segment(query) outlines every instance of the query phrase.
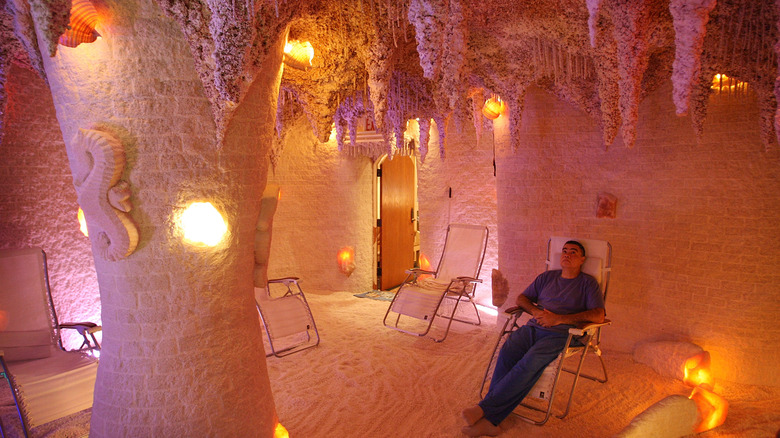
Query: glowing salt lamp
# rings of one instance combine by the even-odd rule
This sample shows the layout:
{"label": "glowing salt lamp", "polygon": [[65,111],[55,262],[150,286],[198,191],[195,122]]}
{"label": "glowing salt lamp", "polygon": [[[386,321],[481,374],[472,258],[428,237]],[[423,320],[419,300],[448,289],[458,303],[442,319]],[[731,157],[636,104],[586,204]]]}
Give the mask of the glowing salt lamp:
{"label": "glowing salt lamp", "polygon": [[686,360],[684,366],[684,375],[683,382],[692,387],[700,386],[709,389],[713,389],[713,379],[710,367],[711,358],[709,352],[704,351]]}
{"label": "glowing salt lamp", "polygon": [[303,42],[296,40],[286,42],[284,50],[284,64],[293,68],[305,71],[309,69],[312,65],[312,61],[314,54],[313,48],[310,42]]}
{"label": "glowing salt lamp", "polygon": [[58,43],[64,46],[74,48],[83,43],[90,43],[95,41],[101,35],[95,30],[98,20],[98,15],[96,10],[90,0],[73,0],[70,15],[70,19],[68,29],[58,38]]}
{"label": "glowing salt lamp", "polygon": [[354,248],[350,246],[347,246],[340,249],[337,256],[338,266],[340,271],[347,276],[350,276],[355,269],[355,255]]}
{"label": "glowing salt lamp", "polygon": [[277,423],[274,433],[274,438],[289,438],[289,433],[285,427],[280,423]]}
{"label": "glowing salt lamp", "polygon": [[482,110],[484,116],[492,120],[497,118],[506,110],[506,106],[504,102],[499,97],[494,95],[484,103]]}
{"label": "glowing salt lamp", "polygon": [[714,428],[720,426],[724,422],[728,412],[728,402],[722,397],[702,387],[696,387],[689,397],[692,400],[696,403],[701,421],[694,431],[700,433]]}
{"label": "glowing salt lamp", "polygon": [[420,268],[424,270],[430,271],[431,266],[430,262],[427,257],[423,254],[422,255],[421,253],[419,262],[420,264]]}
{"label": "glowing salt lamp", "polygon": [[222,216],[212,204],[208,202],[192,202],[185,210],[182,214],[180,220],[180,225],[184,232],[184,239],[189,242],[196,245],[215,246],[220,243],[227,232],[227,225]]}
{"label": "glowing salt lamp", "polygon": [[79,207],[77,214],[77,218],[79,223],[80,229],[80,230],[84,236],[88,237],[88,231],[84,213],[82,209]]}

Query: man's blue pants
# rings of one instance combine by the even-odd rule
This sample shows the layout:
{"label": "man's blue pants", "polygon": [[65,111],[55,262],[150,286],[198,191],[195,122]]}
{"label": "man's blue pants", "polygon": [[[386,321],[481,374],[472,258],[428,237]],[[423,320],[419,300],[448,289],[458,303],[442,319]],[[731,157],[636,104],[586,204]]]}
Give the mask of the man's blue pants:
{"label": "man's blue pants", "polygon": [[484,413],[484,417],[494,425],[501,423],[519,404],[525,397],[539,378],[547,365],[553,361],[564,348],[568,334],[551,331],[532,326],[524,325],[511,333],[501,349],[497,359],[489,390],[485,397],[479,404]]}

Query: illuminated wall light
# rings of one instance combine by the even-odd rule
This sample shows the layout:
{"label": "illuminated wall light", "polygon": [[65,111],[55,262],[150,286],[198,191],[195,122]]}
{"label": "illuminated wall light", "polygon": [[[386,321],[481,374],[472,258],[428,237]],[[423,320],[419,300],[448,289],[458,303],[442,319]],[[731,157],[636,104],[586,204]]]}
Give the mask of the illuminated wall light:
{"label": "illuminated wall light", "polygon": [[194,202],[188,206],[181,216],[180,221],[180,225],[183,230],[185,240],[196,245],[215,246],[220,243],[227,232],[227,225],[218,210],[209,202]]}
{"label": "illuminated wall light", "polygon": [[310,42],[303,42],[296,40],[286,42],[284,50],[284,62],[286,66],[305,71],[312,67],[312,60],[314,56],[314,50]]}
{"label": "illuminated wall light", "polygon": [[713,377],[710,368],[711,359],[709,352],[704,351],[686,360],[684,366],[684,375],[683,382],[692,387],[701,386],[708,389],[713,389]]}
{"label": "illuminated wall light", "polygon": [[494,95],[486,101],[482,109],[482,112],[484,116],[492,120],[497,118],[506,111],[506,106],[504,102],[498,96]]}
{"label": "illuminated wall light", "polygon": [[341,272],[347,276],[350,276],[355,269],[355,253],[354,248],[350,246],[347,246],[340,249],[337,256],[337,261],[340,272]]}
{"label": "illuminated wall light", "polygon": [[693,391],[689,398],[695,402],[699,413],[700,422],[694,432],[699,433],[710,430],[723,424],[728,413],[728,401],[722,397],[702,387],[696,387]]}
{"label": "illuminated wall light", "polygon": [[277,423],[277,424],[274,431],[274,438],[289,438],[289,433],[285,427],[280,423]]}
{"label": "illuminated wall light", "polygon": [[85,216],[83,210],[79,207],[77,214],[77,217],[80,228],[80,230],[84,236],[89,237],[87,225],[85,218]]}
{"label": "illuminated wall light", "polygon": [[100,35],[95,29],[99,18],[96,10],[90,0],[73,0],[70,15],[69,29],[64,32],[58,39],[58,44],[68,47],[74,48],[83,43],[90,43],[95,41]]}
{"label": "illuminated wall light", "polygon": [[724,74],[715,74],[710,88],[719,93],[726,93],[730,94],[735,93],[741,93],[746,91],[748,87],[748,83],[728,76]]}

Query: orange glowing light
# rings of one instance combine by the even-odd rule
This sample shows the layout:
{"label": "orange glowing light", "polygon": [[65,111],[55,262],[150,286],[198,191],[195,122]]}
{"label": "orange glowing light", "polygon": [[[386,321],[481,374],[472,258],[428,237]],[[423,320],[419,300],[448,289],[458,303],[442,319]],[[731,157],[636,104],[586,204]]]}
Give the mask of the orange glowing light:
{"label": "orange glowing light", "polygon": [[728,411],[728,402],[722,397],[702,387],[696,387],[691,394],[689,398],[695,402],[698,410],[701,421],[694,431],[700,433],[712,429],[721,425],[725,421]]}
{"label": "orange glowing light", "polygon": [[280,423],[277,423],[274,433],[274,438],[289,438],[289,433],[285,427]]}
{"label": "orange glowing light", "polygon": [[88,237],[88,231],[84,213],[82,209],[79,207],[77,214],[77,218],[80,226],[80,230],[84,236]]}
{"label": "orange glowing light", "polygon": [[354,271],[355,267],[355,255],[354,248],[350,246],[347,246],[340,249],[337,255],[337,261],[339,269],[342,273],[348,276]]}
{"label": "orange glowing light", "polygon": [[493,120],[499,117],[506,110],[506,106],[504,102],[499,97],[494,95],[489,99],[485,103],[482,110],[483,115],[489,119]]}
{"label": "orange glowing light", "polygon": [[312,66],[312,62],[314,55],[314,50],[310,42],[307,41],[303,42],[296,40],[286,42],[284,50],[284,64],[293,68],[306,71]]}
{"label": "orange glowing light", "polygon": [[709,352],[704,351],[686,360],[684,367],[684,375],[683,382],[692,387],[700,386],[709,389],[713,389],[713,379],[710,367],[711,358]]}
{"label": "orange glowing light", "polygon": [[421,269],[430,271],[431,266],[430,262],[427,257],[423,254],[421,254],[419,264],[420,262],[420,267]]}
{"label": "orange glowing light", "polygon": [[728,76],[724,74],[715,74],[710,88],[719,93],[733,93],[744,92],[748,87],[748,83]]}

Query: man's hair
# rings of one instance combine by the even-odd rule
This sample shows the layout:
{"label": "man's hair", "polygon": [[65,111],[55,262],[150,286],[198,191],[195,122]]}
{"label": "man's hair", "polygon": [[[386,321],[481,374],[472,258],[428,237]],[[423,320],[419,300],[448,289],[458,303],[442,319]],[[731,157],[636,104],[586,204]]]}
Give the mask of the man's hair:
{"label": "man's hair", "polygon": [[572,244],[578,246],[580,249],[583,257],[587,256],[586,255],[585,249],[583,245],[579,242],[574,240],[570,240],[565,243],[566,244]]}

